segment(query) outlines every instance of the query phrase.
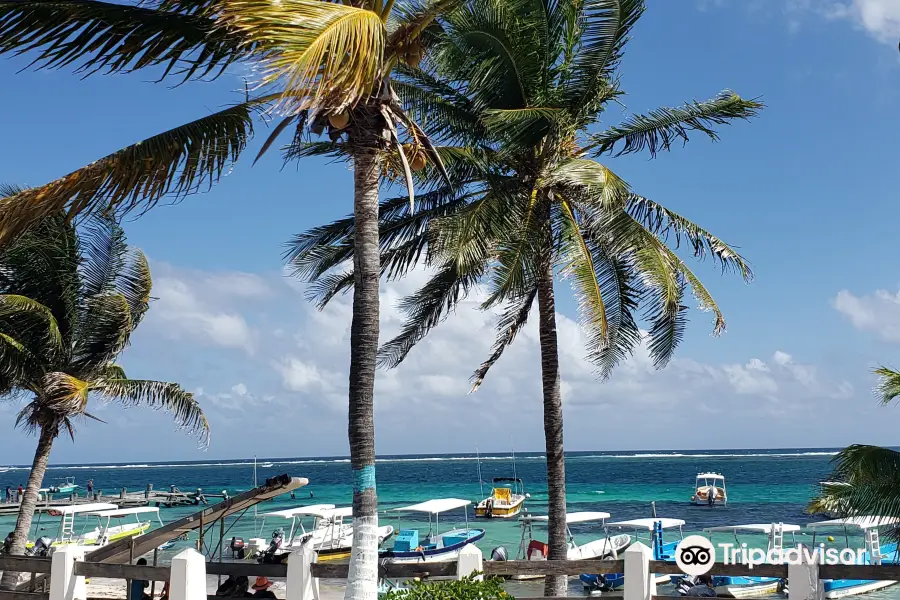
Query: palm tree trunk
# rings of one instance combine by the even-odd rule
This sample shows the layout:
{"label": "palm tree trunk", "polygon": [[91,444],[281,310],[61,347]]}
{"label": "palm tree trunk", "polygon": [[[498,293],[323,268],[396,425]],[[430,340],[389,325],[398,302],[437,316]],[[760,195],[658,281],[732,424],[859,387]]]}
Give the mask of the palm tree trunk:
{"label": "palm tree trunk", "polygon": [[[541,356],[544,426],[547,468],[548,498],[549,560],[567,560],[566,494],[565,467],[563,444],[563,416],[560,383],[557,334],[553,282],[553,269],[549,256],[544,256],[539,267],[538,282],[539,333]],[[567,576],[546,576],[544,596],[567,596]]]}
{"label": "palm tree trunk", "polygon": [[353,509],[354,536],[345,595],[345,600],[373,600],[377,599],[378,524],[375,476],[374,411],[374,387],[379,331],[379,284],[380,270],[378,216],[378,197],[381,166],[381,156],[377,149],[371,149],[360,143],[354,152],[354,217],[355,221],[354,254],[354,289],[351,331],[351,353],[349,383],[349,437],[351,464],[354,476]]}
{"label": "palm tree trunk", "polygon": [[[42,427],[27,484],[22,498],[11,545],[10,554],[15,555],[21,555],[25,553],[28,537],[39,496],[39,492],[46,470],[52,446],[56,433],[52,428]],[[5,571],[0,582],[0,590],[13,590],[18,583],[19,573],[12,571]]]}

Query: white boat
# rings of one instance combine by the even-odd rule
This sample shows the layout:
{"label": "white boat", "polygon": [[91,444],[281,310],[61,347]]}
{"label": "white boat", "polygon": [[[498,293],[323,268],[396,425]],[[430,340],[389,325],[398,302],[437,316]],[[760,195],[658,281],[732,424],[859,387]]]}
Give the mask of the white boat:
{"label": "white boat", "polygon": [[[125,538],[144,534],[152,525],[153,519],[161,526],[163,526],[159,513],[159,507],[146,507],[118,508],[85,513],[89,517],[96,517],[100,520],[98,527],[79,536],[76,540],[81,545],[104,545]],[[148,519],[143,521],[139,515],[144,515]]]}
{"label": "white boat", "polygon": [[[630,530],[634,532],[634,541],[641,541],[641,533],[646,534],[645,540],[649,542],[653,553],[653,560],[670,562],[674,563],[674,552],[683,537],[684,520],[672,518],[641,518],[611,523],[606,524],[607,529],[612,528]],[[624,585],[624,573],[602,575],[587,573],[583,573],[579,576],[585,589],[592,592],[600,590],[619,589]],[[679,539],[671,542],[665,542],[663,538],[664,531],[670,529],[677,529]],[[668,583],[671,579],[671,575],[665,574],[652,574],[653,579],[656,584]]]}
{"label": "white boat", "polygon": [[[45,513],[51,517],[60,517],[59,526],[55,536],[49,536],[51,547],[80,542],[79,538],[86,527],[87,522],[82,518],[79,529],[76,524],[78,515],[84,515],[94,512],[119,509],[117,505],[108,503],[91,503],[61,506],[47,509],[38,509],[37,518],[34,523],[35,532],[41,531],[41,523]],[[32,547],[34,543],[30,542],[26,546]]]}
{"label": "white boat", "polygon": [[410,563],[455,561],[463,547],[484,537],[484,529],[469,529],[467,511],[465,511],[465,527],[452,529],[443,533],[439,533],[439,519],[441,513],[467,507],[472,501],[451,498],[432,500],[396,509],[392,512],[409,512],[429,515],[429,531],[420,542],[419,531],[415,529],[399,529],[392,550],[379,553],[379,558],[392,563]]}
{"label": "white boat", "polygon": [[[316,551],[319,561],[334,560],[349,557],[353,536],[352,522],[348,522],[352,517],[352,507],[337,508],[332,504],[319,504],[270,512],[260,515],[263,519],[261,530],[265,527],[265,519],[282,518],[290,520],[290,530],[277,555],[286,554],[308,544]],[[378,533],[379,545],[394,533],[393,525],[379,526]],[[312,518],[307,529],[304,518]]]}
{"label": "white boat", "polygon": [[[604,531],[604,536],[581,545],[577,544],[569,526],[577,523],[598,522],[602,528],[606,519],[610,517],[609,513],[603,512],[575,512],[566,514],[567,548],[567,560],[580,560],[601,559],[608,556],[615,558],[631,543],[631,535],[623,534],[609,536],[608,531]],[[520,518],[522,534],[516,560],[547,560],[548,550],[548,544],[534,539],[533,534],[533,524],[538,523],[548,523],[548,516],[539,516],[527,515]],[[543,578],[543,575],[513,575],[512,579],[522,580]]]}
{"label": "white boat", "polygon": [[[783,585],[783,581],[776,577],[734,576],[713,576],[713,584],[718,596],[738,598],[751,598],[763,595],[777,593]],[[796,544],[795,532],[801,529],[799,525],[779,523],[769,524],[748,524],[707,528],[702,531],[709,534],[716,533],[731,533],[734,537],[736,547],[741,547],[742,543],[739,537],[738,532],[765,534],[767,538],[766,552],[784,549],[783,541],[785,532],[791,534],[792,542]]]}
{"label": "white boat", "polygon": [[[900,523],[900,519],[892,517],[866,516],[858,516],[810,523],[806,527],[813,530],[812,548],[816,547],[816,535],[818,531],[830,529],[843,529],[846,548],[850,548],[849,529],[859,529],[865,534],[865,554],[860,564],[878,565],[883,564],[898,564],[898,547],[897,543],[881,544],[879,528],[890,526],[896,527]],[[896,584],[896,580],[838,580],[824,579],[824,597],[831,600],[870,592]]]}
{"label": "white boat", "polygon": [[[719,505],[723,506],[727,505],[727,494],[725,486],[725,478],[722,474],[710,472],[698,473],[695,480],[695,488],[694,493],[691,498],[691,504],[698,505],[709,505],[707,506]],[[710,494],[711,492],[713,501],[710,503]]]}
{"label": "white boat", "polygon": [[522,479],[518,478],[499,477],[493,479],[493,485],[491,495],[479,502],[475,507],[475,516],[487,518],[509,518],[514,517],[520,513],[529,495],[525,493]]}

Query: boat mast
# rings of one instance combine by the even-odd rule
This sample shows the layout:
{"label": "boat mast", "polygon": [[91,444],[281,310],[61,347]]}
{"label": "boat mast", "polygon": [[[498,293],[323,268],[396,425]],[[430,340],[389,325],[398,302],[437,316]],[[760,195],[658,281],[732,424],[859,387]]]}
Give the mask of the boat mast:
{"label": "boat mast", "polygon": [[477,473],[479,481],[480,489],[480,494],[482,498],[484,497],[483,486],[482,474],[480,464],[480,456],[477,444],[476,446],[477,468]]}
{"label": "boat mast", "polygon": [[[511,442],[512,460],[514,475],[514,479],[517,479],[517,475],[515,458],[515,454],[512,436],[511,437]],[[516,482],[514,480],[514,486]]]}
{"label": "boat mast", "polygon": [[[257,478],[257,460],[256,455],[254,455],[253,478],[253,484],[254,488],[258,487]],[[257,507],[258,506],[254,505],[254,523],[256,522],[257,516]]]}

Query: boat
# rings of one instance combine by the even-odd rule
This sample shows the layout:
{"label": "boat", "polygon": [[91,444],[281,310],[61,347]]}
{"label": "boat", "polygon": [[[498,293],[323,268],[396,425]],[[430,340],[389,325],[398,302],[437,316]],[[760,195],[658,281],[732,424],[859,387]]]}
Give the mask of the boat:
{"label": "boat", "polygon": [[40,488],[39,493],[45,494],[50,493],[57,494],[55,493],[68,494],[75,492],[80,486],[75,483],[75,477],[67,477],[63,479],[63,483],[45,488]]}
{"label": "boat", "polygon": [[441,513],[462,508],[464,511],[471,501],[454,498],[432,499],[432,500],[404,507],[393,509],[393,512],[401,512],[427,514],[429,521],[429,532],[420,540],[419,531],[415,529],[399,529],[391,550],[379,553],[379,558],[391,563],[445,562],[456,560],[462,548],[483,538],[486,530],[469,528],[467,510],[465,511],[466,523],[464,528],[455,528],[443,533],[439,533],[439,519]]}
{"label": "boat", "polygon": [[[291,520],[290,530],[278,547],[270,548],[272,556],[263,562],[283,562],[289,553],[305,545],[309,545],[317,554],[319,562],[349,558],[353,537],[353,529],[352,522],[344,522],[352,518],[352,507],[336,507],[332,504],[318,504],[275,511],[260,515],[263,519],[260,529],[260,535],[267,519],[280,518]],[[392,525],[378,527],[378,539],[379,545],[395,533]],[[304,523],[304,518],[312,517],[308,529]]]}
{"label": "boat", "polygon": [[[152,520],[142,520],[138,515],[154,515],[157,522],[162,526],[158,507],[120,508],[114,504],[102,503],[91,503],[58,507],[49,510],[48,515],[61,517],[57,535],[51,539],[51,548],[69,544],[88,546],[102,546],[123,539],[143,534],[152,526]],[[82,525],[80,533],[76,525],[76,518],[79,514],[88,518]],[[91,517],[97,518],[97,525],[90,529]],[[134,517],[134,522],[124,522],[130,517]]]}
{"label": "boat", "polygon": [[[649,534],[649,540],[653,555],[653,560],[670,562],[674,563],[674,553],[677,546],[683,538],[683,532],[684,520],[671,518],[655,518],[642,518],[611,523],[607,524],[605,528],[631,529],[634,533],[634,541],[640,541],[642,532]],[[619,589],[624,585],[624,574],[598,574],[582,573],[579,577],[586,591],[605,591]],[[664,542],[663,532],[667,529],[677,529],[679,537],[676,541]],[[655,584],[663,584],[671,581],[671,575],[663,574],[652,574]]]}
{"label": "boat", "polygon": [[[603,512],[575,512],[566,514],[567,547],[567,560],[579,560],[602,559],[608,556],[615,558],[631,543],[631,535],[621,534],[610,537],[606,529],[604,537],[589,542],[581,545],[577,544],[569,526],[577,523],[600,522],[602,528],[606,518],[610,517],[609,513]],[[537,516],[527,515],[520,518],[522,533],[519,549],[516,560],[547,560],[548,550],[548,545],[533,538],[533,523],[547,523],[550,519],[546,516]],[[541,574],[515,575],[511,579],[521,580],[544,578]]]}
{"label": "boat", "polygon": [[[860,564],[878,565],[883,564],[898,564],[898,547],[896,543],[881,545],[879,528],[900,524],[900,518],[872,516],[856,516],[810,523],[805,526],[813,531],[812,548],[816,547],[816,535],[820,530],[841,529],[844,533],[846,548],[850,548],[849,529],[858,529],[863,532],[865,539],[865,553]],[[824,598],[831,600],[848,596],[857,595],[888,587],[898,582],[894,580],[844,580],[824,579]]]}
{"label": "boat", "polygon": [[[691,504],[698,505],[719,505],[723,506],[727,505],[727,494],[725,486],[725,478],[722,474],[710,472],[698,473],[695,480],[695,491],[690,500]],[[710,502],[709,497],[711,491],[713,494],[713,502]]]}
{"label": "boat", "polygon": [[[713,576],[713,586],[718,596],[737,598],[751,598],[763,595],[776,593],[784,586],[784,581],[777,577],[736,576]],[[703,530],[706,534],[718,533],[731,533],[734,537],[736,547],[741,547],[742,543],[739,537],[738,532],[766,534],[767,538],[766,552],[783,549],[784,533],[790,533],[794,544],[796,544],[795,532],[801,529],[799,525],[779,523],[769,524],[748,524],[707,528]],[[694,584],[695,578],[683,577],[682,580]]]}
{"label": "boat", "polygon": [[475,507],[474,511],[476,517],[489,518],[511,518],[516,516],[522,511],[525,500],[531,496],[525,493],[522,479],[518,478],[499,477],[493,479],[492,483],[494,484],[491,495],[479,502]]}

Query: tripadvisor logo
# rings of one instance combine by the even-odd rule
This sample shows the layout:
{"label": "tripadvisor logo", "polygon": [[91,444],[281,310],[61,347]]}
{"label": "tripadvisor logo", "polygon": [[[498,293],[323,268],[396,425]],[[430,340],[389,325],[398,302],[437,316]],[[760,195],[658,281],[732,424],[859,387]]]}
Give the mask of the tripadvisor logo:
{"label": "tripadvisor logo", "polygon": [[[866,549],[845,549],[825,548],[824,543],[814,547],[799,545],[794,548],[772,548],[768,550],[757,548],[748,548],[746,544],[723,543],[718,545],[722,554],[724,565],[739,564],[746,565],[752,569],[755,565],[770,564],[819,564],[834,565],[841,564],[848,565],[865,564]],[[685,575],[697,576],[709,573],[715,562],[716,548],[709,539],[695,534],[684,538],[678,545],[675,552],[675,562]]]}
{"label": "tripadvisor logo", "polygon": [[712,568],[715,561],[715,548],[711,541],[704,537],[696,535],[692,535],[684,538],[678,545],[675,552],[675,562],[685,575],[696,576],[708,573]]}

